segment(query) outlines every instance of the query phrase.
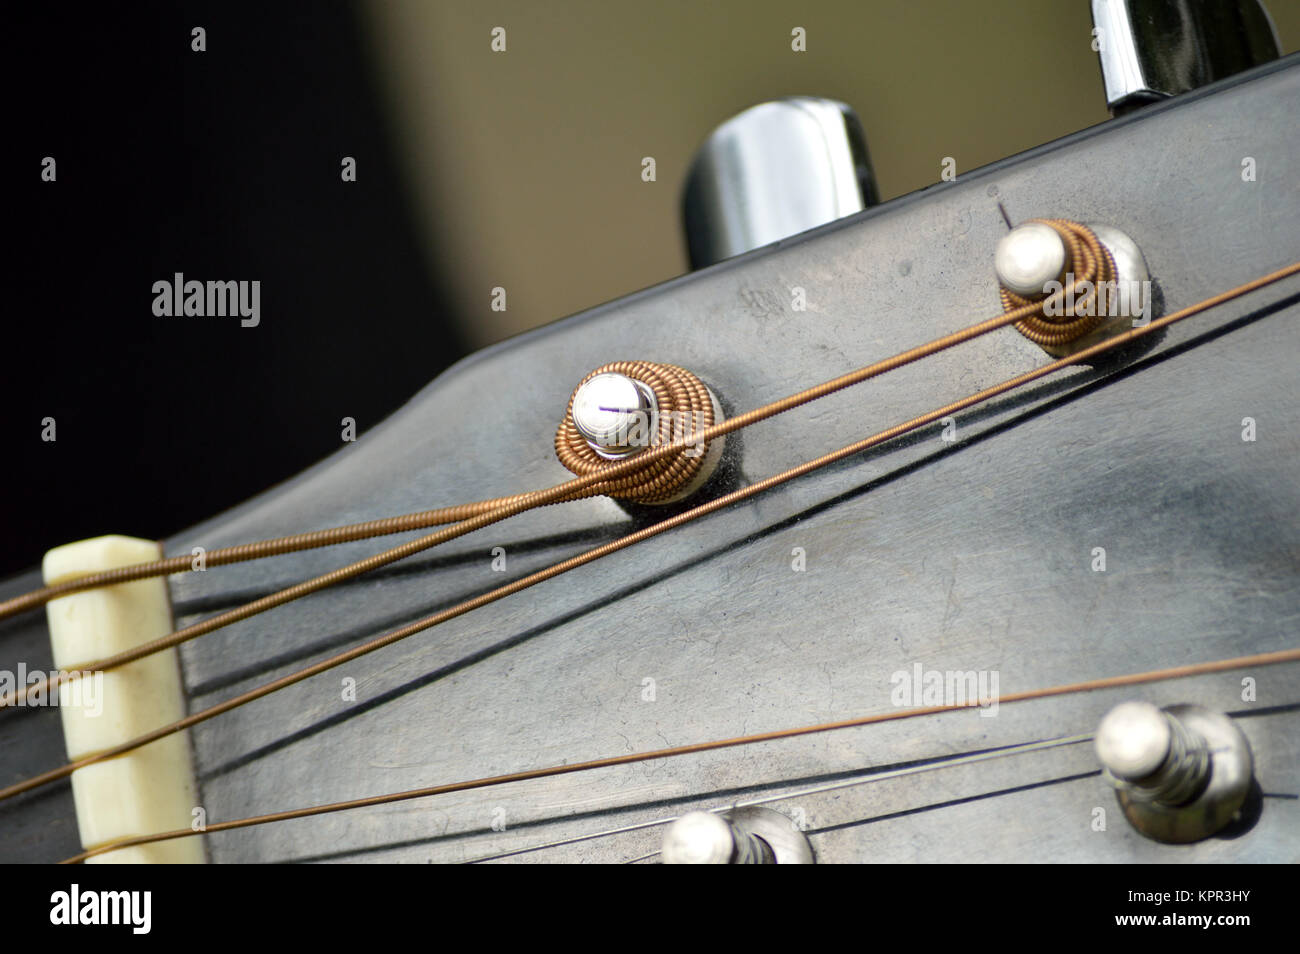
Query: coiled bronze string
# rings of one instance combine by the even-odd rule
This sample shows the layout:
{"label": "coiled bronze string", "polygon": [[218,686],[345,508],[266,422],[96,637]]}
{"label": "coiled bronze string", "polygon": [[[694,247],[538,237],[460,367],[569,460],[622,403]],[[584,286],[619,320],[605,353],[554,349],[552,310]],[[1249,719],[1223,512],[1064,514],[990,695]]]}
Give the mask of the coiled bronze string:
{"label": "coiled bronze string", "polygon": [[[714,423],[713,401],[707,388],[695,375],[678,366],[640,361],[617,361],[598,368],[586,376],[572,394],[555,437],[555,451],[561,463],[579,477],[608,470],[616,463],[598,454],[578,430],[572,415],[574,399],[583,384],[600,374],[612,373],[621,374],[646,384],[654,393],[658,411],[651,445],[663,445],[682,440],[683,434],[674,432],[685,420],[687,436],[700,432]],[[694,480],[703,466],[707,453],[707,445],[693,448],[684,447],[677,453],[648,462],[645,468],[587,488],[585,495],[597,493],[641,503],[659,503],[671,500]]]}
{"label": "coiled bronze string", "polygon": [[[1117,272],[1113,256],[1088,227],[1069,220],[1059,219],[1035,219],[1031,221],[1047,225],[1060,235],[1067,249],[1062,282],[1073,275],[1073,280],[1056,293],[1026,298],[1003,287],[1000,291],[1004,312],[1008,313],[1030,305],[1038,305],[1034,313],[1016,322],[1014,326],[1022,335],[1041,346],[1052,347],[1067,343],[1081,337],[1099,326],[1106,318],[1102,285],[1115,281]],[[1057,304],[1060,316],[1048,316],[1045,311],[1049,303]],[[1072,290],[1074,295],[1072,308],[1065,308],[1066,296]]]}

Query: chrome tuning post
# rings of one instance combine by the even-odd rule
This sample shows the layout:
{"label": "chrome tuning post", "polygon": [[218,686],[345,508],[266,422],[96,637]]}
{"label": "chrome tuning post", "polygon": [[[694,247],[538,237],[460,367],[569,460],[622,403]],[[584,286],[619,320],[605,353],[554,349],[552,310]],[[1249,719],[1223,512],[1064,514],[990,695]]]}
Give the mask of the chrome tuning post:
{"label": "chrome tuning post", "polygon": [[[1066,357],[1131,328],[1147,323],[1154,315],[1155,304],[1149,270],[1140,248],[1127,234],[1112,226],[1090,223],[1087,227],[1109,256],[1113,270],[1105,281],[1093,283],[1091,299],[1083,303],[1083,314],[1097,316],[1091,328],[1067,339],[1047,341],[1032,336],[1052,357]],[[994,271],[1002,288],[1023,300],[1041,300],[1073,283],[1076,264],[1072,262],[1061,232],[1044,220],[1031,220],[1015,227],[1000,239],[994,250]],[[1075,317],[1079,314],[1071,303],[1065,310],[1065,318]]]}
{"label": "chrome tuning post", "polygon": [[692,812],[674,821],[665,832],[662,849],[662,861],[666,864],[814,864],[814,858],[811,846],[806,837],[787,816],[768,808],[755,806],[733,810],[725,815],[702,811]]}
{"label": "chrome tuning post", "polygon": [[1101,722],[1095,738],[1095,749],[1126,817],[1140,833],[1160,842],[1187,843],[1210,837],[1237,818],[1249,791],[1253,775],[1253,756],[1247,739],[1229,716],[1195,705],[1175,705],[1162,710],[1147,702],[1124,702],[1110,710]]}
{"label": "chrome tuning post", "polygon": [[617,460],[643,450],[658,427],[658,408],[654,392],[645,384],[620,373],[603,373],[590,378],[579,387],[573,399],[571,415],[575,425],[594,452],[607,459]]}

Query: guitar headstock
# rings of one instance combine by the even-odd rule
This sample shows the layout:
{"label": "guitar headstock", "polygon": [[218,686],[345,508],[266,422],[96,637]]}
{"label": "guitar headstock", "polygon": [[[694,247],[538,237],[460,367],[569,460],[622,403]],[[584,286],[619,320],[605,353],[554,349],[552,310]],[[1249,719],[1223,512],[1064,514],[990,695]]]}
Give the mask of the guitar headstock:
{"label": "guitar headstock", "polygon": [[[221,819],[951,703],[955,685],[982,705],[916,717],[607,766],[206,836],[211,860],[628,861],[658,853],[668,827],[674,856],[692,858],[701,841],[730,836],[693,812],[739,806],[732,818],[763,845],[796,860],[808,849],[817,861],[1293,861],[1299,848],[1295,662],[1005,701],[1036,690],[1292,648],[1299,611],[1294,356],[1300,343],[1296,278],[1073,363],[1007,326],[728,435],[714,472],[688,498],[660,506],[622,503],[604,495],[529,510],[451,542],[183,644],[179,657],[190,712],[1053,361],[1039,379],[477,609],[190,729],[197,793],[207,819]],[[1095,223],[1134,243],[1151,284],[1149,319],[1171,314],[1294,262],[1300,195],[1295,189],[1300,62],[1293,56],[906,196],[878,205],[859,169],[861,210],[539,329],[463,360],[423,389],[396,415],[289,482],[164,542],[168,556],[545,488],[571,478],[555,457],[556,435],[576,388],[594,370],[617,360],[686,368],[727,419],[986,319],[1003,308],[995,259],[1009,223],[1038,219]],[[1120,702],[1149,703],[1103,731],[1111,774],[1146,763],[1123,742],[1200,727],[1242,734],[1255,784],[1227,824],[1177,846],[1142,833],[1105,779],[1091,740],[1104,716]],[[366,540],[177,575],[167,579],[177,628],[362,558],[391,543]],[[31,835],[38,820],[69,809],[67,797],[0,804],[16,855],[76,850],[74,829],[38,842]],[[44,712],[0,722],[0,731],[44,739],[13,763],[28,775],[46,759],[55,729]],[[37,667],[45,634],[39,620],[0,622],[7,649]],[[1199,706],[1168,723],[1150,707]],[[8,582],[0,597],[30,589],[31,576]]]}

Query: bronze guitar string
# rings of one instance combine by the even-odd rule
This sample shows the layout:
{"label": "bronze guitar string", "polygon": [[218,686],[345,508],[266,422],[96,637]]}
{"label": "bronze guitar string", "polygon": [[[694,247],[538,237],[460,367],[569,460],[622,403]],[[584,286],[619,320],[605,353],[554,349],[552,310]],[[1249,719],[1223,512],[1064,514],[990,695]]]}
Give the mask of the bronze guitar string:
{"label": "bronze guitar string", "polygon": [[[863,785],[951,768],[1089,742],[1096,737],[1092,734],[1080,734],[1018,744],[962,755],[944,756],[919,764],[882,771],[864,770],[865,774],[805,788],[737,800],[705,810],[716,813],[804,798]],[[477,864],[666,825],[677,820],[679,816],[668,816],[607,829],[574,835],[544,843],[534,843],[464,860],[464,864]],[[567,821],[566,816],[547,818],[546,823]],[[662,852],[656,851],[637,860],[656,856]],[[768,783],[768,788],[783,782]]]}
{"label": "bronze guitar string", "polygon": [[[524,501],[528,494],[515,494],[459,505],[445,507],[209,550],[204,555],[204,566],[213,567],[465,521]],[[10,617],[75,592],[193,570],[193,557],[183,555],[101,571],[43,587],[0,602],[0,619]],[[712,405],[698,380],[683,369],[644,362],[619,362],[655,382],[656,396],[674,410],[679,404],[698,412],[705,425],[712,424]],[[658,474],[665,469],[681,470],[676,458],[668,467],[652,467],[650,478],[637,471],[617,478],[609,492],[594,484],[580,487],[552,502],[565,502],[606,493],[628,499],[653,502],[663,490]],[[563,464],[582,477],[591,470],[591,466],[570,466],[584,457],[579,450],[561,452],[557,437],[557,452]],[[696,463],[690,473],[699,469]]]}
{"label": "bronze guitar string", "polygon": [[[204,555],[205,565],[214,567],[387,535],[464,521],[509,506],[522,500],[527,495],[518,494],[466,504],[429,510],[210,550]],[[38,607],[53,599],[89,589],[192,570],[193,557],[183,555],[106,570],[43,587],[0,602],[0,620]],[[606,479],[615,480],[625,478],[653,461],[642,453],[635,467],[626,462],[617,470],[607,470]],[[591,483],[551,502],[558,502],[601,494],[601,490]],[[1003,327],[1009,321],[999,320],[997,327]],[[6,696],[0,707],[10,703]],[[646,362],[631,362],[639,366]]]}
{"label": "bronze guitar string", "polygon": [[[786,482],[1028,383],[1071,364],[1104,352],[1300,271],[1299,262],[1093,345],[1068,358],[1062,358],[808,462],[695,507],[670,518],[519,579],[266,684],[109,749],[66,764],[0,790],[0,801],[66,776],[81,767],[119,755],[206,720],[488,604]],[[745,419],[745,415],[713,427],[717,428]],[[672,446],[648,453],[670,450]]]}
{"label": "bronze guitar string", "polygon": [[[204,554],[205,565],[213,567],[419,529],[462,521],[506,504],[514,498],[498,498],[491,500],[424,511],[210,550]],[[36,608],[56,598],[85,590],[148,578],[186,572],[193,569],[191,556],[182,555],[103,571],[43,587],[0,602],[0,619]]]}
{"label": "bronze guitar string", "polygon": [[[110,657],[69,666],[57,680],[60,686],[88,672],[104,671],[121,666],[415,554],[532,508],[612,490],[621,495],[656,497],[664,490],[660,462],[671,456],[687,458],[684,452],[691,444],[705,445],[714,439],[932,355],[1045,310],[1049,301],[1064,300],[1065,289],[1050,298],[1030,303],[795,394],[709,426],[689,436],[640,452],[629,459],[592,466],[567,455],[561,458],[580,472],[577,478],[551,488],[498,499],[506,502],[447,528],[284,589]],[[106,571],[118,582],[163,574],[159,567],[181,558]],[[48,691],[50,682],[44,675],[21,689],[26,700]],[[1096,292],[1086,283],[1096,275],[1085,270],[1069,288],[1082,287],[1077,300],[1083,301]],[[19,689],[0,696],[0,708],[12,707],[19,700]],[[90,589],[89,577],[56,585]],[[24,595],[32,605],[38,605],[47,588]],[[694,470],[673,471],[677,481],[688,481]],[[639,484],[631,475],[648,474],[648,479]],[[264,542],[279,545],[292,537]],[[563,444],[563,427],[555,442]]]}
{"label": "bronze guitar string", "polygon": [[[116,840],[82,852],[60,863],[76,863],[114,850],[201,834],[219,832],[379,805],[635,763],[785,739],[977,707],[978,701],[968,703],[901,709],[854,718],[636,753],[632,753],[420,788],[406,791],[278,812],[209,824],[201,832],[189,828]],[[998,705],[1204,675],[1248,667],[1259,667],[1300,661],[1300,648],[1289,649],[1111,677],[999,695]]]}
{"label": "bronze guitar string", "polygon": [[[204,566],[215,567],[464,521],[525,501],[527,494],[514,494],[466,504],[445,507],[209,550],[204,555]],[[43,587],[0,602],[0,620],[43,605],[51,600],[77,592],[143,579],[192,571],[193,557],[182,555],[97,572]],[[603,494],[641,502],[653,502],[671,497],[674,487],[687,482],[700,468],[704,454],[696,458],[678,456],[651,462],[650,466],[611,478],[608,489],[598,485],[581,486],[552,502],[559,503]],[[604,371],[618,370],[646,381],[653,388],[661,408],[669,413],[680,410],[697,415],[702,427],[713,424],[713,407],[706,388],[689,372],[674,366],[633,361],[615,363],[588,374],[584,380]],[[580,477],[611,463],[595,456],[577,434],[567,414],[556,440],[556,451],[561,463]],[[671,442],[662,435],[658,443]],[[529,507],[544,505],[529,501]]]}
{"label": "bronze guitar string", "polygon": [[[515,504],[529,495],[518,494],[210,550],[205,555],[205,566],[219,566],[466,520]],[[93,588],[192,570],[192,557],[179,556],[107,570],[46,586],[0,602],[0,619],[40,606],[57,597]],[[682,407],[698,412],[712,426],[712,404],[698,379],[679,368],[645,362],[620,362],[587,375],[583,380],[622,364],[626,373],[649,375],[659,400],[673,408]],[[1057,230],[1067,244],[1067,263],[1078,263],[1078,277],[1071,287],[1083,289],[1076,302],[1091,301],[1107,262],[1114,273],[1110,255],[1089,229],[1067,220],[1040,220]],[[1018,299],[1010,305],[1004,294],[1004,316],[981,326],[971,337],[1013,323],[1033,328],[1046,328],[1068,340],[1085,332],[1069,324],[1063,326],[1044,315],[1047,304],[1063,300],[1064,291],[1042,300]],[[663,456],[639,455],[639,461],[650,473],[649,480],[633,477],[641,468],[601,468],[614,487],[611,495],[646,501],[660,500],[662,487],[655,479],[663,470]],[[743,424],[728,427],[709,436],[719,436],[867,379],[869,367],[748,413]],[[584,444],[575,445],[575,435],[562,424],[556,439],[557,456],[572,471],[582,476],[595,469]],[[904,352],[895,368],[970,338],[949,336],[938,340],[946,343],[932,351]],[[608,492],[588,483],[550,502],[571,500]]]}

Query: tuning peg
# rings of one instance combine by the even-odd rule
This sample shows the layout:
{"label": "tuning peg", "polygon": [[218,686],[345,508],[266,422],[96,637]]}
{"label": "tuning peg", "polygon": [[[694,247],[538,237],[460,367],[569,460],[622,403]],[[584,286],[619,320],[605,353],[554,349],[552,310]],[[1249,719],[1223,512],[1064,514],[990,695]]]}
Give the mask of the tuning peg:
{"label": "tuning peg", "polygon": [[593,450],[606,459],[620,459],[647,447],[650,436],[656,429],[657,403],[653,391],[645,384],[620,373],[601,373],[581,384],[574,396],[571,414],[574,424]]}
{"label": "tuning peg", "polygon": [[[1094,305],[1105,318],[1095,329],[1075,339],[1055,344],[1042,344],[1043,349],[1055,357],[1064,357],[1084,349],[1107,337],[1128,329],[1138,321],[1151,319],[1153,306],[1149,270],[1142,252],[1132,238],[1115,227],[1088,222],[1088,227],[1109,254],[1115,272],[1107,285],[1096,289],[1098,297]],[[1015,227],[998,241],[994,251],[994,270],[1001,287],[1024,298],[1039,298],[1049,293],[1050,282],[1068,283],[1075,266],[1060,233],[1044,222],[1031,220]]]}
{"label": "tuning peg", "polygon": [[1273,24],[1260,0],[1092,0],[1092,14],[1108,104],[1112,114],[1117,116],[1153,102],[1182,93],[1279,57],[1279,44]]}
{"label": "tuning peg", "polygon": [[813,864],[814,860],[811,846],[806,837],[787,816],[768,808],[755,806],[733,810],[725,816],[716,813],[697,811],[678,818],[665,831],[661,857],[664,864]]}
{"label": "tuning peg", "polygon": [[1127,818],[1139,832],[1160,842],[1185,843],[1203,839],[1226,827],[1238,814],[1248,793],[1253,773],[1253,758],[1248,741],[1230,717],[1195,705],[1175,705],[1162,710],[1149,703],[1136,701],[1118,704],[1102,719],[1093,744]]}
{"label": "tuning peg", "polygon": [[684,225],[692,268],[700,268],[855,213],[879,201],[860,121],[849,106],[827,98],[795,97],[755,105],[719,126],[700,148],[688,175],[683,202]]}

